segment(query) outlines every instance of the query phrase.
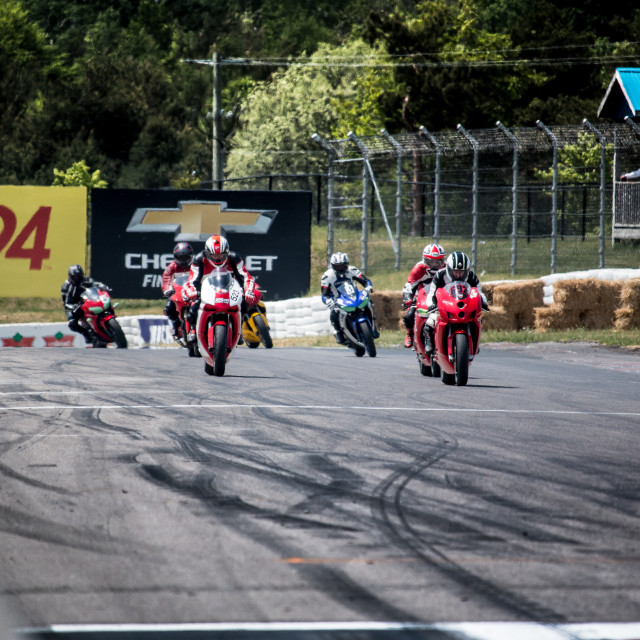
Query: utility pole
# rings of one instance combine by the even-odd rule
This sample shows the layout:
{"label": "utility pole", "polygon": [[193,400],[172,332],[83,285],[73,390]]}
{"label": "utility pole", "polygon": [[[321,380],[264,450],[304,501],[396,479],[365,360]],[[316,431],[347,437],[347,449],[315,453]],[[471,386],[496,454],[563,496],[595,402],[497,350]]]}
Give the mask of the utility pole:
{"label": "utility pole", "polygon": [[211,114],[212,122],[212,158],[211,171],[212,183],[211,188],[222,190],[224,177],[223,172],[224,165],[222,127],[221,88],[221,60],[218,53],[214,52],[211,59],[186,59],[182,62],[194,64],[206,65],[212,67],[212,110]]}
{"label": "utility pole", "polygon": [[221,114],[221,80],[219,54],[214,51],[211,63],[213,76],[212,103],[212,189],[217,187],[220,191],[223,187],[223,152],[222,137]]}

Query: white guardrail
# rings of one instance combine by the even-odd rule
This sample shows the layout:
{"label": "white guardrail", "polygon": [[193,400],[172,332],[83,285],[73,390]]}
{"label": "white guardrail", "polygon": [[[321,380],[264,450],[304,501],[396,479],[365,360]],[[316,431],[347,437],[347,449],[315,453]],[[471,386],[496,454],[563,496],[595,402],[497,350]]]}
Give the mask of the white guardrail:
{"label": "white guardrail", "polygon": [[[329,320],[329,312],[319,296],[278,301],[265,302],[272,338],[280,338],[327,335],[333,333]],[[0,347],[86,347],[83,337],[69,329],[66,322],[53,323],[10,324],[0,325]],[[127,338],[130,348],[149,348],[178,347],[172,337],[168,320],[162,315],[143,315],[139,316],[119,316],[118,320]],[[640,269],[595,269],[550,275],[540,278],[544,283],[544,304],[553,304],[553,284],[560,280],[592,278],[614,281],[640,277]]]}

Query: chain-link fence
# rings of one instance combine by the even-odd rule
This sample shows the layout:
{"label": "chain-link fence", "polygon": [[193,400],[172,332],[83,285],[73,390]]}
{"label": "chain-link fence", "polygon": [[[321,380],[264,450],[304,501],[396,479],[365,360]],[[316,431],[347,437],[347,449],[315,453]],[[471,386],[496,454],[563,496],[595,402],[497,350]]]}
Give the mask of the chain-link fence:
{"label": "chain-link fence", "polygon": [[324,140],[314,135],[318,148],[326,154],[327,174],[267,175],[225,181],[225,188],[309,189],[314,193],[314,223],[327,226],[327,257],[335,250],[349,252],[352,262],[371,273],[393,269],[408,270],[420,257],[423,246],[432,240],[441,242],[447,251],[464,250],[470,255],[475,270],[497,276],[534,276],[549,273],[605,267],[639,267],[638,244],[640,237],[640,185],[618,181],[619,173],[640,167],[640,129],[633,121],[593,125],[586,120],[580,125],[547,127],[539,121],[536,127],[508,129],[499,123],[492,129],[431,132],[424,130],[392,136],[387,133],[360,138],[352,134],[344,140]]}

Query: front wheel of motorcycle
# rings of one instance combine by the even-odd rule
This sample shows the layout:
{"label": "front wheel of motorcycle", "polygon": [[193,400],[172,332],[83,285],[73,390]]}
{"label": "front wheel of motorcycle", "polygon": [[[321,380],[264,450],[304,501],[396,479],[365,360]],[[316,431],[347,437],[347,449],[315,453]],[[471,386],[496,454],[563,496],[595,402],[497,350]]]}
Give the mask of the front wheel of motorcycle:
{"label": "front wheel of motorcycle", "polygon": [[106,328],[110,336],[115,344],[117,348],[122,348],[124,349],[128,347],[128,345],[126,337],[116,318],[110,318],[106,323]]}
{"label": "front wheel of motorcycle", "polygon": [[256,315],[254,319],[255,324],[261,341],[265,348],[269,349],[273,347],[273,343],[270,335],[270,331],[264,320],[260,315]]}
{"label": "front wheel of motorcycle", "polygon": [[362,322],[359,326],[360,331],[363,343],[367,353],[371,357],[376,357],[377,353],[372,332],[371,327],[367,322]]}
{"label": "front wheel of motorcycle", "polygon": [[455,373],[455,382],[456,386],[464,386],[468,383],[469,361],[469,345],[467,335],[463,333],[459,333],[455,335],[455,355],[454,359]]}
{"label": "front wheel of motorcycle", "polygon": [[228,328],[226,324],[217,324],[214,328],[213,373],[219,377],[224,375],[226,366],[227,350],[227,336]]}

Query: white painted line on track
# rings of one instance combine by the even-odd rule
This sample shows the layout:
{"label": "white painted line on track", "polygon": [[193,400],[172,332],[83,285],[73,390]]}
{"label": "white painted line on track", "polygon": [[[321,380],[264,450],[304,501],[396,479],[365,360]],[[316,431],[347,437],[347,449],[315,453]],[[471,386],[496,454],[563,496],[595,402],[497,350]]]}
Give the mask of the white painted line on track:
{"label": "white painted line on track", "polygon": [[94,389],[92,390],[53,391],[22,391],[0,392],[0,396],[13,396],[36,395],[84,395],[91,394],[95,395],[134,394],[144,394],[161,393],[166,394],[166,391],[150,390],[129,390],[131,389],[104,391]]}
{"label": "white painted line on track", "polygon": [[[325,405],[295,405],[273,404],[155,404],[111,405],[21,405],[9,407],[0,407],[0,411],[17,411],[102,410],[161,409],[252,409],[291,410],[295,411],[306,410],[334,410],[335,406]],[[365,411],[382,412],[390,411],[397,412],[434,412],[488,414],[526,414],[549,415],[575,415],[633,417],[640,417],[640,412],[560,410],[528,409],[482,409],[476,408],[440,407],[372,406],[353,406],[342,408],[343,412],[356,411],[361,412]]]}
{"label": "white painted line on track", "polygon": [[640,638],[640,622],[619,623],[550,624],[530,622],[492,622],[432,623],[428,624],[385,622],[310,622],[306,623],[232,623],[190,624],[120,624],[60,625],[18,630],[22,634],[57,634],[62,635],[115,633],[138,634],[165,634],[188,638],[189,634],[204,633],[213,634],[246,633],[278,633],[315,632],[326,634],[345,632],[387,632],[391,631],[434,632],[441,638],[443,634],[452,634],[451,638],[463,638],[467,640],[567,640],[636,640]]}

